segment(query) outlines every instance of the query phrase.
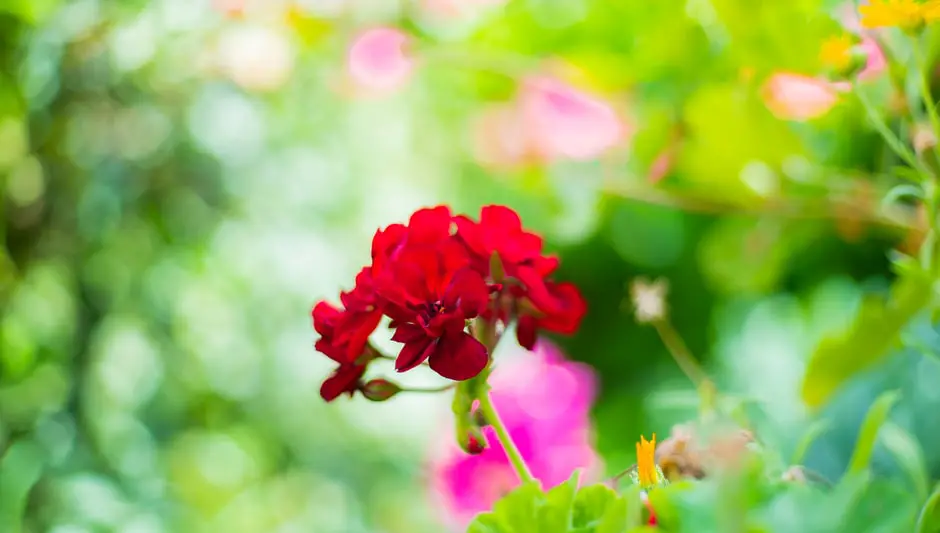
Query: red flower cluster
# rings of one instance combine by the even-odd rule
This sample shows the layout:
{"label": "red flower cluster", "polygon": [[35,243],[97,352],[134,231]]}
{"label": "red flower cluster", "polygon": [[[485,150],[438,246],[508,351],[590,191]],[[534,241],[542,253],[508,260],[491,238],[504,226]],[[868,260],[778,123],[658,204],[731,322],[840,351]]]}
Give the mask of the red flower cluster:
{"label": "red flower cluster", "polygon": [[467,331],[469,321],[478,317],[486,321],[517,322],[518,343],[532,349],[539,329],[568,334],[575,332],[587,306],[574,284],[550,281],[549,277],[558,267],[558,259],[543,255],[541,237],[523,230],[518,214],[504,206],[483,207],[479,223],[465,216],[453,216],[448,206],[439,206],[415,211],[407,225],[395,224],[377,232],[372,243],[372,264],[358,273],[355,289],[341,294],[342,309],[322,301],[312,309],[314,327],[321,336],[315,347],[340,365],[321,387],[321,396],[329,402],[345,392],[351,394],[360,389],[367,364],[379,355],[367,342],[384,315],[391,319],[392,339],[404,344],[394,363],[397,372],[405,372],[425,362],[441,376],[457,381],[469,379],[480,373],[490,362],[486,347]]}

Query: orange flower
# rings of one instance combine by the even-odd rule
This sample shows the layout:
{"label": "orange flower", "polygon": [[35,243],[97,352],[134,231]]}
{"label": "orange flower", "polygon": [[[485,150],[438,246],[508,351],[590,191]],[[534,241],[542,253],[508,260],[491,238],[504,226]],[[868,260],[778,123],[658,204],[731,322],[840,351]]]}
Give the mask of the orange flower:
{"label": "orange flower", "polygon": [[637,460],[637,473],[640,485],[645,488],[659,483],[660,478],[655,461],[655,454],[656,436],[654,432],[651,441],[647,441],[641,434],[641,441],[636,444]]}

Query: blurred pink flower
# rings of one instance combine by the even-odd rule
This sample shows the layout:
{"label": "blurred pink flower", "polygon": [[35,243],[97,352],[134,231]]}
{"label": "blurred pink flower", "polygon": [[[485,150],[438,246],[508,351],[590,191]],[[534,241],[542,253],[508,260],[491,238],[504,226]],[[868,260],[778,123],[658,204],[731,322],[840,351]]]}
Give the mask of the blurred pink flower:
{"label": "blurred pink flower", "polygon": [[520,103],[524,119],[531,129],[534,141],[540,150],[552,158],[565,158],[579,160],[593,159],[619,142],[625,133],[623,123],[609,104],[552,78],[541,77],[529,79],[525,82],[521,96]]}
{"label": "blurred pink flower", "polygon": [[[575,469],[583,469],[582,480],[595,479],[600,473],[601,463],[591,444],[591,426],[589,412],[596,394],[596,378],[592,369],[587,365],[566,360],[557,348],[545,341],[540,341],[533,352],[520,353],[518,358],[499,364],[491,377],[493,403],[535,477],[547,488],[565,481]],[[479,512],[491,509],[496,500],[520,483],[492,429],[488,427],[483,430],[488,447],[477,455],[467,455],[453,440],[452,431],[441,432],[441,448],[432,461],[431,489],[444,514],[445,521],[460,530]]]}
{"label": "blurred pink flower", "polygon": [[835,106],[839,99],[839,93],[846,89],[844,85],[836,84],[826,81],[794,73],[778,72],[770,77],[765,83],[762,89],[762,93],[765,104],[772,113],[779,118],[787,120],[802,121],[809,120],[823,116]]}
{"label": "blurred pink flower", "polygon": [[587,160],[596,158],[624,140],[629,132],[625,123],[615,110],[606,102],[552,78],[536,77],[525,81],[515,101],[486,109],[477,121],[474,141],[477,158],[484,164],[497,167],[512,167],[563,160]]}
{"label": "blurred pink flower", "polygon": [[367,30],[357,36],[349,50],[347,58],[347,70],[351,80],[356,87],[367,91],[384,93],[396,89],[406,82],[414,67],[414,62],[406,53],[405,48],[409,42],[409,37],[399,29],[380,27]]}
{"label": "blurred pink flower", "polygon": [[883,51],[875,39],[865,36],[859,45],[866,55],[866,63],[864,68],[858,75],[858,79],[862,81],[867,81],[877,77],[887,69],[887,60]]}

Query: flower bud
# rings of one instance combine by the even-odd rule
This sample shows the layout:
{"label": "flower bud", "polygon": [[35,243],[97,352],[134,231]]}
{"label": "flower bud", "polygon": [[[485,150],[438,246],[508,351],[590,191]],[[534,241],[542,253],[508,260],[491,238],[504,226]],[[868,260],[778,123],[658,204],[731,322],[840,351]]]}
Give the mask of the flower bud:
{"label": "flower bud", "polygon": [[664,279],[659,279],[654,282],[650,282],[643,278],[639,278],[630,283],[630,296],[635,312],[637,323],[649,323],[660,320],[666,317],[667,313],[666,294],[668,290],[668,282]]}
{"label": "flower bud", "polygon": [[401,387],[396,384],[384,379],[373,379],[361,387],[361,391],[364,397],[372,401],[381,402],[389,399],[402,391]]}
{"label": "flower bud", "polygon": [[471,455],[478,455],[482,453],[486,448],[485,444],[472,435],[469,435],[468,439],[468,443],[466,449],[467,453]]}

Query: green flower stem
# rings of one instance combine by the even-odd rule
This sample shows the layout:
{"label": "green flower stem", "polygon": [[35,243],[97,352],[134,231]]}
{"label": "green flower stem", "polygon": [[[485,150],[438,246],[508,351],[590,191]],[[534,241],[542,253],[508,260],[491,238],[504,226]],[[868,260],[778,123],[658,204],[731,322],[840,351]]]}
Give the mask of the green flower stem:
{"label": "green flower stem", "polygon": [[888,126],[875,109],[862,90],[857,85],[853,85],[854,91],[865,110],[869,119],[877,131],[884,139],[890,148],[907,164],[918,171],[923,179],[928,179],[932,176],[930,170],[917,158],[913,152]]}
{"label": "green flower stem", "polygon": [[533,482],[535,480],[517,447],[498,414],[493,405],[488,391],[482,394],[478,399],[480,403],[480,409],[487,422],[494,428],[495,432],[520,480],[524,483]]}
{"label": "green flower stem", "polygon": [[709,381],[707,375],[692,355],[679,334],[667,319],[660,319],[652,322],[662,341],[683,373],[692,381],[695,386],[701,388],[705,383]]}
{"label": "green flower stem", "polygon": [[[919,91],[925,107],[930,122],[935,135],[940,135],[940,120],[937,113],[936,105],[932,96],[929,85],[929,66],[926,58],[921,48],[920,43],[915,40],[913,48],[913,54],[918,74]],[[934,146],[935,152],[938,148]]]}

